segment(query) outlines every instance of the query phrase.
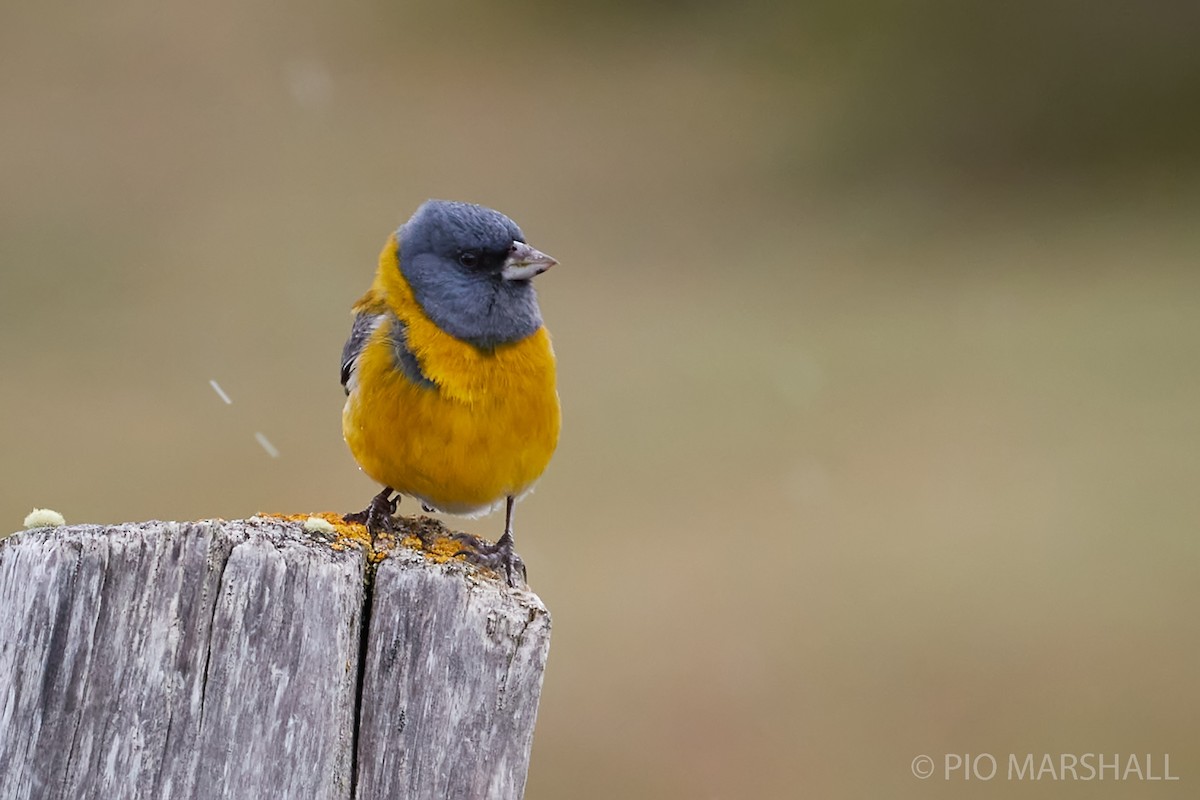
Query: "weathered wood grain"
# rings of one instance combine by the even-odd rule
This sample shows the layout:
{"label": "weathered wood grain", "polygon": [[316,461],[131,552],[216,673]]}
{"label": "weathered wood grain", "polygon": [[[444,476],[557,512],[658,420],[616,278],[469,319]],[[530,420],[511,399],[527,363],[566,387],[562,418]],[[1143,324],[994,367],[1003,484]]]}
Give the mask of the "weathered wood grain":
{"label": "weathered wood grain", "polygon": [[176,523],[44,529],[16,535],[0,544],[0,798],[98,798],[349,797],[357,649],[362,603],[362,553],[313,546],[287,525],[267,521],[244,523]]}
{"label": "weathered wood grain", "polygon": [[549,616],[535,595],[514,591],[460,563],[434,564],[413,551],[398,549],[372,574],[360,549],[336,550],[302,532],[298,524],[259,518],[247,521],[91,526],[34,530],[0,541],[0,796],[3,800],[162,798],[519,798],[523,790],[549,636]]}
{"label": "weathered wood grain", "polygon": [[529,592],[497,591],[492,581],[475,581],[460,563],[431,567],[416,555],[384,560],[377,570],[366,654],[360,727],[358,800],[381,800],[385,798],[520,798],[523,793],[550,634],[550,618],[539,598]]}

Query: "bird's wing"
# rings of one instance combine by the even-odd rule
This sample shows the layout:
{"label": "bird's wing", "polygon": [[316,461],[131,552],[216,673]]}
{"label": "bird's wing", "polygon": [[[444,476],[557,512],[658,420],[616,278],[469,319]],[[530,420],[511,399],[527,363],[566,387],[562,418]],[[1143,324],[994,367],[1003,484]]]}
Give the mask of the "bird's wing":
{"label": "bird's wing", "polygon": [[341,383],[347,395],[355,388],[357,361],[372,334],[386,318],[388,313],[384,304],[375,296],[374,292],[369,292],[354,305],[354,320],[350,334],[343,347],[341,365]]}
{"label": "bird's wing", "polygon": [[412,383],[419,387],[427,389],[437,389],[438,385],[426,375],[417,356],[410,348],[408,342],[408,328],[400,318],[392,314],[388,334],[391,341],[392,351],[395,367]]}

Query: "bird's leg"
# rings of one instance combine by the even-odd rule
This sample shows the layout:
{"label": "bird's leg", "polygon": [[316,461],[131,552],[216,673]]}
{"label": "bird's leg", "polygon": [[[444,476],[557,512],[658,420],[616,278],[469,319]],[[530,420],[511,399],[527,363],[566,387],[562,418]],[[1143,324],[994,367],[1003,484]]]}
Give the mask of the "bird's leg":
{"label": "bird's leg", "polygon": [[399,502],[399,496],[392,498],[394,491],[389,487],[384,487],[382,491],[373,497],[367,508],[360,512],[345,515],[343,518],[346,522],[364,524],[367,528],[373,545],[377,534],[383,533],[390,534],[394,532],[393,517]]}
{"label": "bird's leg", "polygon": [[468,534],[453,534],[455,539],[470,545],[470,549],[461,550],[455,555],[461,555],[471,562],[494,570],[504,574],[510,587],[517,587],[517,578],[526,583],[526,569],[522,560],[515,550],[513,534],[513,512],[516,499],[509,495],[506,499],[506,520],[504,533],[495,544],[490,544],[479,538]]}

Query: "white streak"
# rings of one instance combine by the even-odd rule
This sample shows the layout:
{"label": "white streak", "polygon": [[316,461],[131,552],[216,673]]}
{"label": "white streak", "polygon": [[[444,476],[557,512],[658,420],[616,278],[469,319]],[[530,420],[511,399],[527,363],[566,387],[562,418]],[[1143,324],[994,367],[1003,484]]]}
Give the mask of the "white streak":
{"label": "white streak", "polygon": [[222,389],[215,379],[209,381],[211,387],[226,404],[232,404],[232,401],[228,395]]}
{"label": "white streak", "polygon": [[265,435],[260,432],[256,432],[255,437],[258,442],[268,454],[271,458],[278,458],[280,454],[278,449],[267,439]]}

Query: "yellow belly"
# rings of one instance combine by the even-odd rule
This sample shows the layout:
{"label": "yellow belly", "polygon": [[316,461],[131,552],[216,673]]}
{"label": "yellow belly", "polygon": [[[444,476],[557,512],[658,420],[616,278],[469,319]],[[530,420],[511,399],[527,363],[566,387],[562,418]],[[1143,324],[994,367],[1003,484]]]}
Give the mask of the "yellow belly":
{"label": "yellow belly", "polygon": [[544,327],[526,339],[485,352],[412,320],[408,338],[425,374],[439,386],[435,389],[415,385],[396,369],[388,339],[388,323],[379,326],[358,360],[356,386],[350,393],[343,412],[343,435],[360,467],[377,482],[449,513],[474,514],[492,510],[508,496],[524,494],[544,471],[556,447],[560,428],[560,409],[555,383],[555,362],[549,339]]}

